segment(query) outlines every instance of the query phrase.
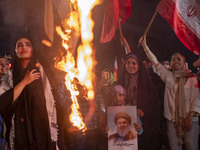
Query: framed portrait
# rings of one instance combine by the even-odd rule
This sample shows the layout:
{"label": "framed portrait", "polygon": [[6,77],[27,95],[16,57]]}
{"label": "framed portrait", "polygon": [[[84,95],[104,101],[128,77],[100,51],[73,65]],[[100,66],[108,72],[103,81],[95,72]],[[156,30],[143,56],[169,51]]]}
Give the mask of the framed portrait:
{"label": "framed portrait", "polygon": [[112,107],[108,107],[107,116],[108,120],[107,121],[109,130],[108,133],[108,150],[137,150],[138,148],[137,136],[137,132],[134,127],[134,123],[137,122],[137,114],[136,106],[110,106]]}

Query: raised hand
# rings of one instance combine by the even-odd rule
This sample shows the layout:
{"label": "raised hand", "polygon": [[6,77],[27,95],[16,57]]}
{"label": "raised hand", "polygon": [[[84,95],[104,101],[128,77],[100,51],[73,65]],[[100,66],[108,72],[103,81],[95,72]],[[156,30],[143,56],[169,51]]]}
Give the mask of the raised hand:
{"label": "raised hand", "polygon": [[134,123],[135,130],[138,131],[140,130],[141,126],[140,124],[136,123]]}
{"label": "raised hand", "polygon": [[144,112],[140,109],[137,109],[137,114],[141,117],[143,117],[144,116]]}
{"label": "raised hand", "polygon": [[146,35],[144,35],[140,37],[139,41],[139,45],[146,44]]}

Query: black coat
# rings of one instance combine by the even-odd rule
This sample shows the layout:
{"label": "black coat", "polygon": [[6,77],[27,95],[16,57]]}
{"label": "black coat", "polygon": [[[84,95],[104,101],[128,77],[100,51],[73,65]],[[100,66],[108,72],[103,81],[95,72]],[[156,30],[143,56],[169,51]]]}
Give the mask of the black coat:
{"label": "black coat", "polygon": [[[143,142],[142,144],[145,145],[146,149],[151,150],[156,150],[159,143],[158,135],[159,131],[160,123],[160,101],[161,101],[155,86],[150,77],[146,71],[141,59],[139,55],[135,52],[134,55],[137,57],[138,61],[138,82],[137,88],[138,86],[137,93],[137,108],[142,110],[144,112],[144,116],[142,117],[141,118],[142,124],[144,131],[142,135],[141,135]],[[124,87],[127,92],[129,87],[130,81],[130,75],[126,69],[125,67],[120,77],[118,83]]]}
{"label": "black coat", "polygon": [[[13,103],[13,97],[14,93],[12,88],[0,96],[0,112],[4,117],[8,123],[8,125],[11,125],[11,120],[14,113],[15,115],[15,148],[18,149],[48,150],[55,150],[56,143],[51,141],[50,134],[48,118],[46,106],[46,100],[44,94],[42,80],[36,80],[24,88],[18,99]],[[65,150],[66,149],[64,133],[66,124],[67,124],[66,111],[67,109],[66,100],[61,100],[59,94],[54,94],[54,98],[56,101],[57,116],[58,132],[59,132],[58,137],[58,145],[59,149]],[[20,82],[23,78],[27,70],[32,70],[36,64],[33,62],[30,63],[27,69],[22,70],[17,67],[19,64],[15,62],[14,67],[14,86]]]}

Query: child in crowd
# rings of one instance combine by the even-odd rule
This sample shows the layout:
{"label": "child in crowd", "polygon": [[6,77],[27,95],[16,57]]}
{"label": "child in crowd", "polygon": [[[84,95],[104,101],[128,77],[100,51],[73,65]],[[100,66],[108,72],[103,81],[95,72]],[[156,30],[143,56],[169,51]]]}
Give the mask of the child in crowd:
{"label": "child in crowd", "polygon": [[[113,100],[111,104],[113,105],[111,106],[125,106],[126,91],[125,90],[121,85],[117,85],[113,87],[112,92]],[[139,113],[141,112],[136,112],[138,113],[137,118],[137,123],[134,123],[135,130],[137,131],[138,135],[141,135],[143,132],[142,123],[139,116],[141,116],[143,115]]]}

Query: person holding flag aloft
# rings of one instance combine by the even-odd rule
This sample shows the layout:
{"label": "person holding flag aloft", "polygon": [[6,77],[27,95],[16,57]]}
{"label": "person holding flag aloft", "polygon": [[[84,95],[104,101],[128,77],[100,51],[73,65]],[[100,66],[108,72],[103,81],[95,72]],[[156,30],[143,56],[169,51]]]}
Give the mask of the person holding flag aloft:
{"label": "person holding flag aloft", "polygon": [[156,73],[160,75],[161,79],[165,82],[165,86],[164,109],[164,115],[167,120],[167,132],[169,141],[169,145],[171,150],[182,150],[182,144],[184,143],[186,150],[198,150],[198,136],[199,132],[198,117],[197,115],[200,113],[200,109],[199,88],[197,78],[188,71],[186,67],[186,62],[185,58],[182,54],[178,53],[174,54],[171,59],[171,63],[172,71],[167,70],[157,59],[153,53],[151,52],[146,43],[146,36],[142,36],[139,41],[142,45],[147,56],[155,67]]}

